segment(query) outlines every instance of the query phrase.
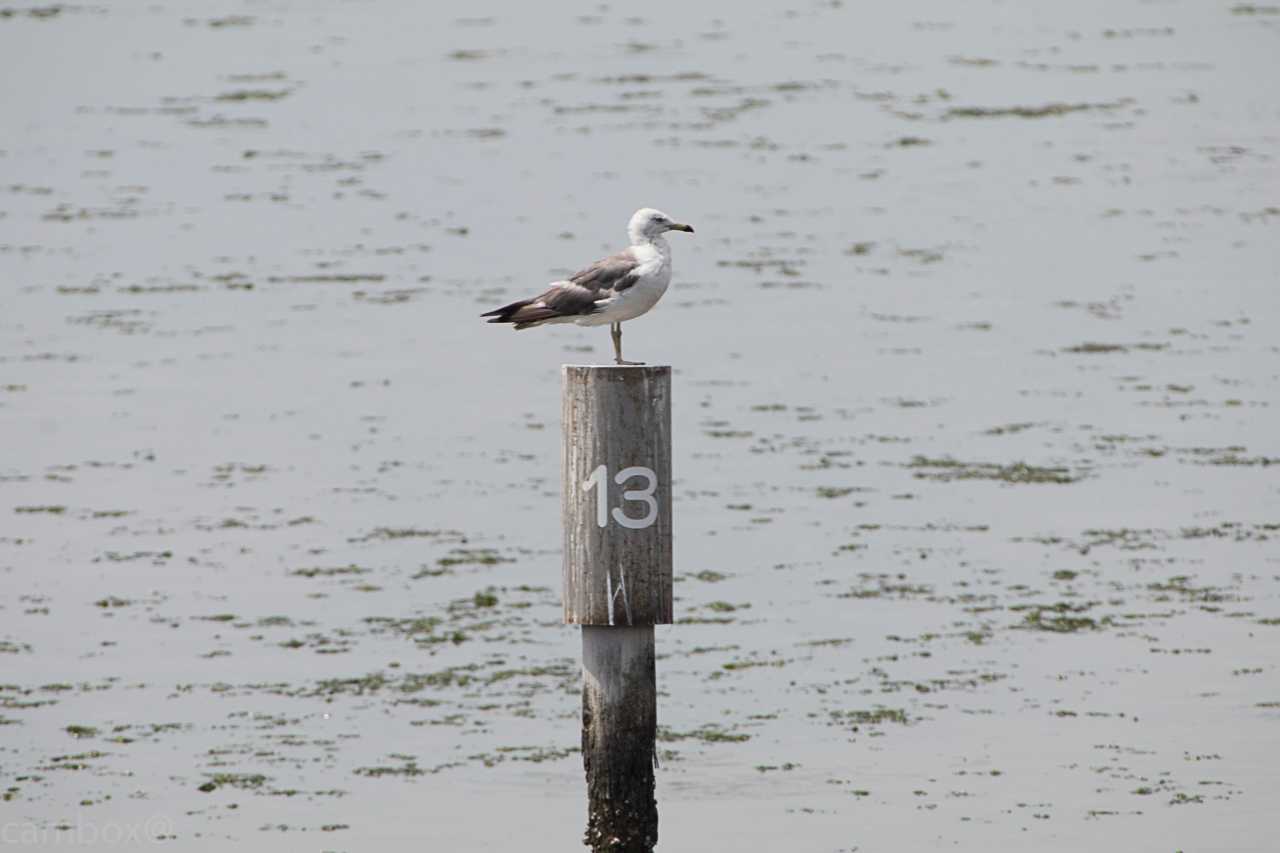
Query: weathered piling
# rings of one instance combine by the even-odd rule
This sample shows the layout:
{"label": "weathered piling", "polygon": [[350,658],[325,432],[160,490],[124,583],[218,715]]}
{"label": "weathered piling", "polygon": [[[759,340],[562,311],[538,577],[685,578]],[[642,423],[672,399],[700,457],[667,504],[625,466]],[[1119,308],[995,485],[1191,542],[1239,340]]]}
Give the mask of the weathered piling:
{"label": "weathered piling", "polygon": [[626,853],[649,853],[657,842],[658,824],[654,770],[656,742],[656,680],[654,626],[632,627],[604,626],[583,626],[583,704],[582,747],[588,799],[588,822],[583,841],[595,851],[622,851]]}
{"label": "weathered piling", "polygon": [[653,626],[672,622],[671,449],[670,368],[665,366],[564,366],[563,371],[563,497],[564,551],[563,584],[565,623],[583,625],[583,716],[582,745],[588,795],[588,822],[584,842],[598,853],[649,853],[657,843],[658,816],[654,788],[656,721],[656,676]]}

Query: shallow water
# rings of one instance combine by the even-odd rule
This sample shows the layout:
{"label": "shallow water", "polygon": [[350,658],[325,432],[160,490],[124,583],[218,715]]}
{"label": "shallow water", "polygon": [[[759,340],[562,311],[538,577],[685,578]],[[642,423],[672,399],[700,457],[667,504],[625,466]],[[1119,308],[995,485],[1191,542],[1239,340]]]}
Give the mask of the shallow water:
{"label": "shallow water", "polygon": [[559,624],[559,364],[609,359],[607,331],[564,327],[512,334],[475,317],[617,247],[632,209],[654,204],[698,229],[673,236],[677,279],[657,310],[626,327],[627,356],[675,366],[676,625],[659,629],[661,850],[1265,850],[1274,844],[1280,613],[1277,273],[1280,7],[1232,3],[947,4],[649,5],[170,2],[37,7],[0,3],[0,435],[0,829],[3,843],[218,849],[435,850],[576,849],[585,820],[578,738],[578,631]]}

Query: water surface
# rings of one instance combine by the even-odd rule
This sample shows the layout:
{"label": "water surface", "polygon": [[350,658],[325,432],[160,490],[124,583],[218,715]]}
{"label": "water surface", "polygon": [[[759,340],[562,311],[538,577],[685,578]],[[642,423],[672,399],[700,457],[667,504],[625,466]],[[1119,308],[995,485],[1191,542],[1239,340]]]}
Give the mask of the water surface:
{"label": "water surface", "polygon": [[609,359],[607,331],[562,327],[515,334],[475,317],[618,247],[634,208],[657,205],[698,230],[673,236],[676,282],[655,312],[625,327],[628,356],[674,365],[676,625],[659,629],[661,850],[1266,850],[1274,843],[1280,653],[1277,368],[1280,7],[1231,3],[645,4],[167,2],[0,7],[0,435],[0,823],[6,843],[217,849],[443,850],[576,850],[583,823],[577,630],[559,624],[559,364]]}

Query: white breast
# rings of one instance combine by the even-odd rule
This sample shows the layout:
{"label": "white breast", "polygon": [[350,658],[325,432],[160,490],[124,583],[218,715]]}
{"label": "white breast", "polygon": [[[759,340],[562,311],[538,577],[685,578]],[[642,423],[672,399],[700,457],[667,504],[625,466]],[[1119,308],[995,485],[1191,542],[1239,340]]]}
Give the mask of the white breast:
{"label": "white breast", "polygon": [[601,310],[576,322],[581,325],[599,325],[633,319],[647,312],[658,302],[669,286],[672,272],[670,250],[665,240],[659,238],[650,243],[631,248],[640,263],[636,270],[637,280],[630,288],[597,303]]}

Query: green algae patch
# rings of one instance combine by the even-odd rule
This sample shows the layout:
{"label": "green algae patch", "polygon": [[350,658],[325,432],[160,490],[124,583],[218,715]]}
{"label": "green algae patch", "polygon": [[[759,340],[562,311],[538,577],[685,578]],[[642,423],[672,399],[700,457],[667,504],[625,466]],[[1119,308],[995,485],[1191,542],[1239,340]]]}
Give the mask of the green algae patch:
{"label": "green algae patch", "polygon": [[514,760],[536,763],[561,760],[579,752],[581,748],[565,748],[534,746],[499,746],[496,750],[502,758],[510,758]]}
{"label": "green algae patch", "polygon": [[433,635],[440,626],[443,620],[439,617],[392,618],[386,617],[367,617],[363,620],[374,627],[376,631],[389,630],[406,636],[417,637],[423,635]]}
{"label": "green algae patch", "polygon": [[947,109],[943,115],[943,119],[964,118],[975,118],[980,119],[1013,117],[1031,119],[1059,117],[1074,113],[1094,111],[1112,111],[1132,104],[1133,100],[1128,98],[1110,102],[1068,104],[1057,102],[1034,106],[988,107],[954,107]]}
{"label": "green algae patch", "polygon": [[731,732],[715,725],[709,724],[687,732],[679,732],[662,726],[658,726],[657,737],[658,742],[671,742],[685,740],[695,740],[707,743],[738,743],[747,741],[751,738],[749,734]]}
{"label": "green algae patch", "polygon": [[1166,582],[1157,582],[1148,584],[1147,589],[1156,594],[1154,600],[1158,602],[1168,601],[1172,596],[1181,596],[1185,601],[1203,603],[1218,603],[1237,599],[1237,597],[1224,592],[1218,588],[1209,586],[1199,587],[1192,585],[1190,576],[1180,575],[1169,578]]}
{"label": "green algae patch", "polygon": [[948,457],[934,458],[916,455],[904,466],[915,470],[915,478],[948,482],[958,480],[989,480],[1017,484],[1071,484],[1082,478],[1063,467],[1048,467],[1031,465],[1021,461],[1007,464],[980,462],[965,462]]}
{"label": "green algae patch", "polygon": [[859,578],[863,585],[835,596],[839,598],[868,599],[886,597],[908,598],[925,597],[933,594],[933,588],[927,585],[911,583],[905,574],[900,573],[895,575],[883,574],[874,575],[863,573]]}
{"label": "green algae patch", "polygon": [[845,497],[857,490],[853,487],[838,487],[822,486],[817,488],[817,496],[821,498],[830,499],[835,499]]}
{"label": "green algae patch", "polygon": [[54,5],[43,7],[34,7],[23,9],[14,9],[12,8],[0,9],[0,19],[10,18],[22,15],[35,19],[49,19],[60,15],[67,7],[59,5]]}
{"label": "green algae patch", "polygon": [[866,725],[881,725],[887,723],[906,725],[910,722],[904,709],[896,708],[877,708],[873,709],[834,710],[829,713],[834,724],[851,725],[855,727]]}
{"label": "green algae patch", "polygon": [[339,273],[337,274],[312,274],[268,277],[268,281],[272,283],[324,284],[340,284],[379,283],[385,281],[387,275],[374,273]]}
{"label": "green algae patch", "polygon": [[237,90],[220,94],[214,99],[220,102],[275,101],[283,99],[291,94],[291,90]]}
{"label": "green algae patch", "polygon": [[726,671],[738,671],[763,667],[783,667],[789,662],[783,659],[772,659],[770,660],[747,660],[733,661],[722,664],[722,669]]}
{"label": "green algae patch", "polygon": [[356,768],[353,772],[357,775],[369,778],[397,777],[410,778],[439,773],[443,770],[453,767],[461,766],[462,762],[450,762],[430,767],[423,767],[419,765],[415,757],[396,754],[389,756],[400,764],[363,767]]}
{"label": "green algae patch", "polygon": [[1162,351],[1169,348],[1169,344],[1144,342],[1133,344],[1123,344],[1092,342],[1087,342],[1062,349],[1063,352],[1071,354],[1102,354],[1125,353],[1132,351]]}
{"label": "green algae patch", "polygon": [[441,567],[448,567],[464,565],[490,566],[508,562],[515,562],[510,558],[502,557],[495,549],[487,548],[454,548],[446,555],[437,560],[437,565]]}
{"label": "green algae patch", "polygon": [[1035,422],[1019,422],[996,426],[983,431],[985,435],[998,435],[1015,434],[1037,426]]}
{"label": "green algae patch", "polygon": [[705,606],[711,611],[721,613],[727,613],[736,611],[740,609],[748,609],[751,605],[748,603],[738,604],[736,605],[729,602],[716,600],[709,603]]}
{"label": "green algae patch", "polygon": [[268,777],[262,774],[236,773],[224,773],[206,774],[210,777],[206,782],[198,786],[197,790],[208,793],[223,787],[229,787],[241,790],[256,790],[262,787],[267,781]]}
{"label": "green algae patch", "polygon": [[352,564],[347,566],[331,567],[317,567],[301,568],[288,572],[290,576],[309,578],[360,575],[368,573],[369,569]]}
{"label": "green algae patch", "polygon": [[[253,25],[256,19],[252,16],[238,15],[230,15],[225,17],[209,19],[204,22],[209,28],[216,29],[222,29],[236,27],[248,27]],[[193,24],[198,23],[193,19],[187,19],[187,24]]]}
{"label": "green algae patch", "polygon": [[1097,619],[1079,614],[1090,609],[1094,605],[1088,604],[1077,605],[1066,602],[1060,602],[1052,605],[1021,605],[1009,608],[1014,611],[1027,610],[1023,622],[1013,627],[1053,633],[1074,633],[1100,630],[1112,625],[1111,617]]}
{"label": "green algae patch", "polygon": [[465,687],[477,679],[478,664],[467,664],[430,672],[408,673],[398,678],[378,670],[364,675],[345,678],[321,679],[312,688],[289,691],[284,694],[304,698],[319,698],[326,699],[342,695],[361,696],[380,693],[385,690],[400,695],[419,693],[427,689],[438,690]]}
{"label": "green algae patch", "polygon": [[1190,460],[1191,464],[1225,466],[1260,467],[1269,467],[1275,465],[1280,465],[1280,458],[1263,456],[1249,457],[1233,453],[1225,453],[1220,455],[1201,458],[1194,458]]}
{"label": "green algae patch", "polygon": [[356,768],[353,772],[358,775],[373,778],[380,778],[386,776],[393,776],[412,777],[426,774],[432,771],[419,767],[416,762],[410,762],[397,766],[381,766]]}
{"label": "green algae patch", "polygon": [[383,540],[396,540],[408,538],[430,538],[435,539],[444,538],[460,540],[464,538],[462,533],[456,530],[424,529],[413,527],[394,528],[390,527],[376,527],[364,536],[347,540],[354,543]]}
{"label": "green algae patch", "polygon": [[731,624],[736,620],[732,617],[704,617],[687,616],[677,619],[675,624],[680,625],[713,624]]}
{"label": "green algae patch", "polygon": [[571,662],[565,661],[561,663],[495,671],[487,676],[484,683],[489,685],[519,678],[548,678],[556,680],[566,687],[574,685],[581,674],[579,668]]}

